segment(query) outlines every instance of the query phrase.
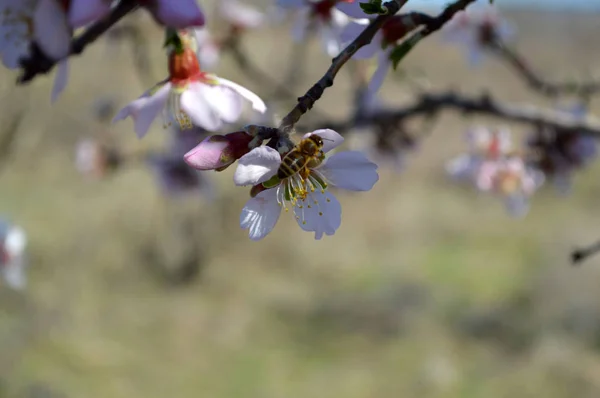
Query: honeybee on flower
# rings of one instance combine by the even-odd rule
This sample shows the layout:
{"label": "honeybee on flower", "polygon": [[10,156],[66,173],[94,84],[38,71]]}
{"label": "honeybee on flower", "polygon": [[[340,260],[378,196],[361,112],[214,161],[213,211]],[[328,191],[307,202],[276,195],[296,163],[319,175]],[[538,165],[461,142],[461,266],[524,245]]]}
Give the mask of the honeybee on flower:
{"label": "honeybee on flower", "polygon": [[283,156],[275,149],[265,146],[261,146],[252,150],[240,158],[234,176],[235,184],[241,186],[252,185],[251,198],[244,207],[240,219],[241,228],[248,230],[250,239],[261,240],[272,231],[278,220],[282,208],[288,213],[291,207],[298,225],[304,230],[315,233],[315,239],[321,239],[323,235],[333,235],[341,224],[341,204],[328,188],[335,187],[352,191],[369,191],[378,180],[377,165],[366,158],[363,153],[355,151],[339,152],[327,158],[326,154],[343,143],[343,137],[333,130],[323,129],[306,134],[297,146]]}

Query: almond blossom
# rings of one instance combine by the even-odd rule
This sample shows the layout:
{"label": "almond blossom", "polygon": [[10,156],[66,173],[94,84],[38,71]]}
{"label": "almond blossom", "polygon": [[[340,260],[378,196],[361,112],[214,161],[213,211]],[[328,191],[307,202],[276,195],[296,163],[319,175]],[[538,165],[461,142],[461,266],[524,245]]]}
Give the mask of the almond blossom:
{"label": "almond blossom", "polygon": [[0,49],[3,64],[10,69],[18,69],[22,60],[29,57],[31,49],[31,43],[35,41],[43,53],[59,63],[50,100],[55,101],[66,86],[68,79],[68,64],[66,59],[70,51],[71,29],[63,3],[57,0],[1,0],[0,5],[0,33],[3,39]]}
{"label": "almond blossom", "polygon": [[321,38],[323,47],[327,54],[332,57],[337,55],[340,51],[342,47],[341,38],[341,34],[344,27],[350,20],[347,14],[341,11],[346,3],[359,3],[355,0],[277,0],[277,6],[287,9],[298,11],[292,30],[292,36],[294,40],[299,42],[305,40],[310,30],[317,29]]}
{"label": "almond blossom", "polygon": [[490,129],[480,126],[469,130],[467,134],[469,149],[468,153],[462,155],[450,161],[446,166],[446,171],[454,178],[461,180],[471,180],[475,179],[482,165],[486,161],[496,161],[511,154],[512,150],[512,142],[509,128],[501,127],[494,129]]}
{"label": "almond blossom", "polygon": [[511,39],[515,34],[515,30],[513,26],[501,16],[496,7],[489,4],[482,4],[478,2],[467,7],[466,9],[455,14],[453,18],[442,28],[443,36],[447,42],[454,43],[462,45],[466,48],[468,60],[471,65],[475,66],[481,63],[485,52],[491,50],[496,46]]}
{"label": "almond blossom", "polygon": [[27,243],[27,238],[23,229],[17,226],[11,224],[5,220],[0,220],[0,272],[6,284],[12,288],[18,290],[25,288],[26,283],[25,266],[26,268],[25,254],[25,250]]}
{"label": "almond blossom", "polygon": [[544,182],[544,175],[539,171],[527,166],[522,158],[517,156],[510,156],[510,157],[497,160],[492,160],[484,161],[481,165],[476,176],[476,186],[480,191],[493,193],[503,199],[506,207],[509,214],[515,217],[521,217],[527,214],[529,207],[529,199],[533,194]]}
{"label": "almond blossom", "polygon": [[130,116],[134,121],[134,129],[139,138],[145,136],[154,120],[162,113],[166,128],[174,123],[183,129],[189,129],[196,126],[212,131],[220,129],[224,123],[234,123],[242,114],[244,98],[250,102],[254,110],[262,113],[266,111],[266,105],[258,96],[249,90],[233,82],[202,71],[194,49],[183,39],[181,48],[169,51],[169,78],[159,83],[150,90],[121,110],[112,121],[122,120]]}
{"label": "almond blossom", "polygon": [[[377,165],[367,159],[363,153],[354,151],[339,152],[325,159],[316,167],[307,166],[305,170],[280,180],[277,174],[282,161],[282,155],[275,149],[266,146],[262,146],[254,149],[240,158],[234,176],[235,185],[254,185],[253,193],[259,192],[245,204],[240,217],[241,228],[249,230],[250,240],[261,240],[272,231],[278,220],[282,209],[288,212],[291,207],[298,225],[304,230],[315,233],[315,239],[321,239],[323,235],[333,235],[341,224],[341,205],[328,187],[335,187],[352,191],[369,191],[378,180]],[[304,140],[314,133],[323,139],[323,152],[328,153],[343,142],[343,137],[333,130],[323,129],[304,135]]]}

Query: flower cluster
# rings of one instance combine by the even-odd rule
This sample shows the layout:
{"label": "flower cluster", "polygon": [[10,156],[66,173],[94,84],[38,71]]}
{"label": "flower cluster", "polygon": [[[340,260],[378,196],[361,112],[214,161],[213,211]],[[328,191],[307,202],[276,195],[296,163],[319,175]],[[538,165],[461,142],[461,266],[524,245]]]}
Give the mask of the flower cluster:
{"label": "flower cluster", "polygon": [[447,165],[446,169],[449,174],[456,179],[466,181],[475,185],[479,191],[495,194],[503,199],[510,214],[517,217],[525,216],[529,207],[529,198],[542,184],[544,180],[544,174],[528,165],[523,157],[517,152],[513,150],[509,130],[505,128],[490,129],[479,127],[468,132],[469,152],[450,161]]}
{"label": "flower cluster", "polygon": [[[0,28],[3,38],[0,54],[4,65],[10,69],[19,68],[24,60],[31,56],[32,49],[36,47],[48,57],[58,63],[58,68],[51,97],[54,102],[66,86],[68,81],[68,67],[67,58],[71,50],[71,40],[74,30],[101,19],[111,10],[112,0],[0,0]],[[176,7],[171,0],[145,0],[138,2],[149,10],[159,23],[178,28],[204,25],[204,17],[195,0],[178,0]]]}
{"label": "flower cluster", "polygon": [[[289,152],[282,154],[269,146],[261,146],[248,151],[238,159],[238,165],[234,175],[234,183],[239,186],[252,186],[250,199],[243,208],[240,220],[241,227],[249,231],[249,237],[253,240],[260,240],[270,233],[275,226],[283,208],[287,213],[291,209],[298,224],[305,231],[314,232],[316,239],[321,239],[323,235],[333,235],[341,225],[341,205],[331,191],[332,187],[353,191],[369,191],[378,180],[377,166],[366,158],[361,152],[351,151],[337,153],[329,157],[325,155],[340,145],[344,140],[336,131],[325,129],[306,134],[301,141]],[[222,168],[224,164],[231,164],[233,159],[240,155],[239,149],[248,146],[242,137],[245,132],[238,132],[235,137],[222,136],[218,139],[208,139],[186,155],[186,160],[191,166],[203,169]]]}
{"label": "flower cluster", "polygon": [[25,269],[26,265],[25,254],[25,250],[27,243],[27,238],[24,230],[20,227],[12,224],[5,220],[0,220],[0,273],[7,285],[14,289],[21,290],[26,286],[26,278]]}
{"label": "flower cluster", "polygon": [[464,46],[470,64],[474,66],[480,64],[486,52],[493,51],[496,47],[512,39],[515,34],[515,29],[507,20],[503,19],[501,15],[494,6],[486,3],[475,2],[465,10],[457,13],[449,23],[444,26],[443,31],[445,40],[450,43]]}

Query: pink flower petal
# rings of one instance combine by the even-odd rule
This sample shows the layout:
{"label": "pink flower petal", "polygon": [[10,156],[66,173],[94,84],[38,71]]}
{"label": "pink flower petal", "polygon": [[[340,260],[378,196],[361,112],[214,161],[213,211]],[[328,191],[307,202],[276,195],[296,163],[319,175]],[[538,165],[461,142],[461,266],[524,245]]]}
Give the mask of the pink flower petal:
{"label": "pink flower petal", "polygon": [[281,208],[277,201],[275,189],[270,189],[259,193],[256,197],[252,198],[247,202],[242,211],[240,217],[240,225],[242,229],[247,229],[251,240],[257,241],[262,239],[268,235],[274,228],[279,218],[281,212]]}
{"label": "pink flower petal", "polygon": [[234,123],[240,118],[243,108],[243,101],[241,96],[235,91],[228,87],[219,85],[215,86],[211,85],[205,85],[201,88],[204,92],[205,97],[213,112],[219,116],[222,121],[229,123]]}

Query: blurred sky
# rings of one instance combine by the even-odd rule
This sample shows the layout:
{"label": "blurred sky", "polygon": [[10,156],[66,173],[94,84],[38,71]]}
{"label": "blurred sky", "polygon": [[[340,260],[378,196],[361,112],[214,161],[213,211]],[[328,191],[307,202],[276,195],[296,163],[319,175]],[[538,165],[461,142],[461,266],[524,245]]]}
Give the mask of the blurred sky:
{"label": "blurred sky", "polygon": [[[500,8],[522,8],[529,9],[536,8],[540,9],[563,11],[565,10],[581,12],[590,12],[588,11],[600,12],[600,0],[493,0]],[[438,7],[448,3],[448,0],[412,0],[407,4],[411,6],[422,9],[429,6]]]}

